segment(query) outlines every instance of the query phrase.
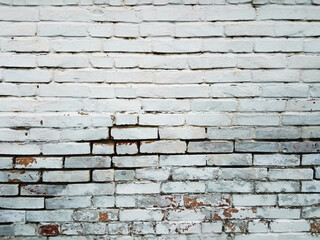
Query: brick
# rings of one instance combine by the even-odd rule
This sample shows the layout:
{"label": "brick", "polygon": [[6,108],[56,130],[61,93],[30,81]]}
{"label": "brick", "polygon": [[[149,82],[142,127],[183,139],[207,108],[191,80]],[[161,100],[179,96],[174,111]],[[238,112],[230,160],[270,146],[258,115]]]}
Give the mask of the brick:
{"label": "brick", "polygon": [[202,166],[206,165],[207,157],[206,155],[161,155],[160,158],[160,166]]}
{"label": "brick", "polygon": [[168,36],[173,35],[174,29],[174,24],[170,23],[164,23],[150,22],[140,23],[140,36],[143,37],[147,37]]}
{"label": "brick", "polygon": [[113,184],[107,183],[88,183],[84,184],[69,184],[67,190],[67,195],[72,196],[80,196],[105,195],[113,195],[114,191],[114,187]]}
{"label": "brick", "polygon": [[75,22],[84,22],[89,21],[89,14],[88,10],[81,8],[67,8],[69,7],[61,8],[45,7],[40,9],[40,20],[49,21],[68,22],[68,21]]}
{"label": "brick", "polygon": [[226,114],[216,113],[211,113],[209,114],[190,114],[186,115],[186,122],[188,125],[195,126],[222,126],[231,125],[231,117]]}
{"label": "brick", "polygon": [[202,221],[210,218],[210,211],[207,209],[184,209],[179,210],[175,209],[173,209],[168,211],[167,219],[170,221],[180,221],[184,219],[188,219],[190,221]]}
{"label": "brick", "polygon": [[8,171],[1,171],[0,174],[0,182],[38,182],[40,179],[40,172],[36,171],[29,171],[15,170],[12,170]]}
{"label": "brick", "polygon": [[111,131],[111,136],[115,139],[119,139],[123,140],[128,139],[155,139],[158,137],[158,133],[157,128],[112,128]]}
{"label": "brick", "polygon": [[120,216],[119,214],[120,221],[160,221],[163,217],[163,213],[159,210],[154,210],[138,209],[135,209],[131,210],[122,210],[119,212]]}
{"label": "brick", "polygon": [[[88,66],[88,61],[86,57],[82,56],[62,55],[55,55],[51,54],[53,55],[46,55],[38,56],[37,58],[37,62],[38,66],[43,67],[48,67],[53,68],[51,67],[60,68],[83,68]],[[70,79],[65,80],[68,78],[67,72],[65,75],[63,71],[55,71],[54,75],[54,79],[58,82],[64,82],[69,80]],[[81,73],[79,70],[80,74],[73,72],[75,74],[75,78],[80,78],[77,80],[80,80]]]}
{"label": "brick", "polygon": [[140,183],[142,184],[135,183],[137,184],[131,183],[133,184],[117,184],[117,194],[152,194],[159,193],[160,191],[160,184],[156,183],[145,183],[147,184]]}
{"label": "brick", "polygon": [[160,128],[159,130],[159,134],[161,139],[198,139],[205,138],[206,136],[205,130],[204,128],[190,127],[167,127],[165,128]]}
{"label": "brick", "polygon": [[94,170],[92,174],[92,177],[93,181],[98,182],[100,182],[113,181],[114,175],[114,170],[112,169],[110,170]]}
{"label": "brick", "polygon": [[289,181],[279,181],[275,182],[257,182],[255,185],[257,193],[258,192],[299,192],[300,190],[300,186],[299,182]]}
{"label": "brick", "polygon": [[70,210],[52,210],[50,211],[44,210],[40,211],[27,211],[26,214],[26,220],[30,222],[39,222],[43,221],[48,222],[57,222],[55,221],[63,222],[72,221],[72,211]]}
{"label": "brick", "polygon": [[140,152],[143,153],[184,153],[186,150],[186,143],[182,141],[166,140],[163,140],[159,141],[142,141],[140,144]]}
{"label": "brick", "polygon": [[263,166],[263,165],[268,166],[296,166],[300,165],[300,157],[297,155],[254,155],[254,165]]}
{"label": "brick", "polygon": [[45,200],[46,208],[47,209],[69,209],[76,208],[74,209],[82,208],[86,208],[91,206],[91,197],[61,197],[57,198],[50,198]]}
{"label": "brick", "polygon": [[310,225],[308,221],[304,220],[277,220],[270,223],[270,227],[272,232],[286,232],[289,230],[293,232],[302,232],[309,231]]}
{"label": "brick", "polygon": [[21,198],[3,197],[1,197],[0,200],[0,207],[4,209],[39,209],[44,208],[44,199],[42,198],[29,198],[25,197]]}
{"label": "brick", "polygon": [[89,171],[84,170],[82,171],[44,171],[43,174],[43,181],[46,182],[86,182],[90,180]]}
{"label": "brick", "polygon": [[26,168],[31,169],[35,169],[56,168],[62,168],[62,160],[64,159],[57,157],[17,157],[16,160],[15,168],[23,169]]}
{"label": "brick", "polygon": [[1,157],[0,160],[0,168],[3,169],[9,169],[13,168],[13,159],[8,157]]}
{"label": "brick", "polygon": [[3,51],[8,52],[49,52],[49,41],[44,39],[37,38],[33,39],[25,38],[20,38],[18,39],[12,39],[4,40],[2,43],[2,47]]}
{"label": "brick", "polygon": [[146,111],[153,111],[172,112],[185,112],[189,110],[190,110],[189,102],[185,100],[161,100],[151,99],[149,100],[143,100],[142,103],[142,108]]}
{"label": "brick", "polygon": [[87,31],[87,27],[85,24],[65,23],[43,23],[43,22],[38,24],[38,28],[37,33],[38,36],[51,37],[61,37],[59,36],[66,37],[83,37],[88,35]]}
{"label": "brick", "polygon": [[252,135],[252,129],[248,127],[208,127],[207,130],[207,135],[208,139],[224,140],[243,139],[251,139]]}
{"label": "brick", "polygon": [[156,156],[138,156],[126,157],[122,156],[124,157],[113,157],[112,161],[116,167],[125,168],[148,167],[153,167],[158,165],[158,157]]}
{"label": "brick", "polygon": [[275,206],[277,203],[277,195],[233,195],[233,204],[236,206]]}
{"label": "brick", "polygon": [[232,152],[233,150],[233,143],[231,142],[224,142],[208,141],[204,141],[202,142],[189,142],[188,147],[188,152],[194,153],[199,152],[218,153]]}
{"label": "brick", "polygon": [[302,155],[302,165],[320,165],[320,155],[318,154],[309,154],[305,155]]}
{"label": "brick", "polygon": [[44,144],[42,149],[42,153],[48,155],[54,155],[59,154],[57,155],[72,154],[89,154],[90,152],[90,147],[88,143],[59,143],[53,144],[55,143],[47,143],[49,144]]}
{"label": "brick", "polygon": [[102,143],[98,142],[100,143],[93,143],[92,153],[95,154],[113,154],[115,150],[114,143]]}
{"label": "brick", "polygon": [[240,142],[236,142],[235,145],[235,150],[238,152],[278,152],[279,150],[279,143],[275,142],[251,142],[244,141]]}
{"label": "brick", "polygon": [[18,195],[19,190],[18,185],[6,184],[1,184],[0,187],[0,196],[11,196]]}
{"label": "brick", "polygon": [[319,201],[320,194],[294,194],[296,195],[288,194],[280,194],[279,197],[279,206],[289,206],[287,205],[294,206],[305,206],[317,204]]}
{"label": "brick", "polygon": [[269,178],[272,179],[288,179],[293,180],[298,179],[303,180],[312,179],[313,177],[313,170],[311,169],[307,169],[308,168],[304,169],[270,169],[269,172]]}
{"label": "brick", "polygon": [[136,200],[135,196],[121,195],[123,196],[117,196],[116,201],[116,206],[118,207],[122,207],[126,208],[135,207],[136,205]]}
{"label": "brick", "polygon": [[115,181],[129,181],[134,179],[135,175],[135,171],[133,170],[115,170]]}
{"label": "brick", "polygon": [[23,36],[27,37],[28,36],[35,36],[36,32],[36,24],[30,23],[15,23],[1,22],[0,25],[0,30],[1,28],[0,35],[1,36],[13,36],[11,37],[19,36]]}
{"label": "brick", "polygon": [[217,155],[211,154],[213,155],[208,155],[207,164],[207,165],[220,166],[248,166],[252,165],[252,155],[250,154],[215,154]]}
{"label": "brick", "polygon": [[21,210],[1,210],[0,213],[0,221],[1,223],[14,222],[24,222],[26,218],[25,219],[26,212]]}
{"label": "brick", "polygon": [[162,192],[167,193],[198,193],[205,192],[205,184],[201,182],[169,182],[167,183],[163,183],[161,189]]}
{"label": "brick", "polygon": [[218,177],[218,168],[180,168],[178,169],[173,169],[172,172],[172,178],[175,180],[194,180],[198,179],[200,180],[213,179]]}
{"label": "brick", "polygon": [[94,208],[95,207],[103,207],[105,208],[110,207],[114,207],[115,205],[115,198],[112,196],[97,196],[99,197],[94,197],[92,200]]}
{"label": "brick", "polygon": [[211,23],[177,23],[175,26],[175,36],[178,37],[201,37],[218,36],[222,36],[223,34],[223,26],[219,24]]}
{"label": "brick", "polygon": [[168,180],[170,174],[169,170],[163,169],[152,169],[148,168],[150,169],[137,169],[135,172],[135,178],[141,180],[148,180],[159,181],[163,181]]}
{"label": "brick", "polygon": [[228,180],[235,179],[244,179],[242,180],[250,179],[255,180],[262,179],[260,180],[266,179],[267,175],[267,169],[265,168],[223,168],[221,169],[220,170],[220,177],[223,179],[230,179]]}
{"label": "brick", "polygon": [[208,192],[249,192],[253,192],[254,187],[252,182],[238,181],[211,181],[207,182],[207,187],[206,187]]}
{"label": "brick", "polygon": [[138,152],[138,143],[136,142],[118,142],[120,143],[116,143],[116,153],[119,155],[124,155],[137,154]]}

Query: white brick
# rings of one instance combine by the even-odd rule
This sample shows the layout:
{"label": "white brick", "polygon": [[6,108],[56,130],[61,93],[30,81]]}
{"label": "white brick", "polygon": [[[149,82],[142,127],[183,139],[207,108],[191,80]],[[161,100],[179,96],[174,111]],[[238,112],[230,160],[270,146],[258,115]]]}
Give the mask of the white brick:
{"label": "white brick", "polygon": [[162,192],[167,193],[201,193],[205,192],[205,184],[201,182],[169,182],[167,183],[163,183],[161,189]]}
{"label": "white brick", "polygon": [[115,150],[114,143],[93,143],[93,147],[92,152],[94,154],[113,154]]}
{"label": "white brick", "polygon": [[140,29],[140,36],[144,37],[168,36],[169,36],[173,35],[174,29],[174,24],[170,23],[158,23],[154,22],[150,23],[144,22],[146,23],[142,23],[139,25]]}
{"label": "white brick", "polygon": [[210,21],[217,20],[252,20],[256,17],[255,10],[256,9],[252,8],[243,6],[228,6],[224,7],[210,6],[205,8],[205,16],[206,20],[212,20]]}
{"label": "white brick", "polygon": [[21,7],[16,8],[8,7],[1,6],[0,11],[0,20],[3,21],[16,21],[20,22],[21,21],[30,22],[34,22],[39,20],[38,11],[39,10],[35,8]]}
{"label": "white brick", "polygon": [[39,38],[31,38],[33,39],[25,38],[19,38],[15,39],[7,39],[2,42],[2,47],[1,47],[3,51],[7,52],[49,52],[49,41],[45,39]]}
{"label": "white brick", "polygon": [[56,52],[97,52],[101,51],[102,47],[101,41],[97,40],[55,40],[51,42],[51,48]]}
{"label": "white brick", "polygon": [[40,20],[48,21],[69,22],[85,22],[89,21],[89,11],[83,8],[67,8],[69,7],[60,8],[46,7],[40,9]]}
{"label": "white brick", "polygon": [[88,31],[90,35],[90,36],[97,37],[110,37],[112,36],[114,32],[113,26],[114,25],[106,23],[108,24],[92,24],[88,26]]}
{"label": "white brick", "polygon": [[139,25],[132,24],[128,24],[120,23],[114,25],[114,31],[115,31],[114,35],[117,37],[138,37],[139,35]]}
{"label": "white brick", "polygon": [[160,158],[160,165],[163,166],[202,166],[206,165],[207,156],[205,155],[161,155]]}
{"label": "white brick", "polygon": [[42,153],[46,155],[54,155],[75,154],[89,154],[90,152],[90,147],[89,143],[47,143],[49,144],[44,144],[42,149]]}
{"label": "white brick", "polygon": [[130,184],[117,184],[117,194],[152,194],[159,193],[160,191],[160,184],[158,183],[134,183]]}
{"label": "white brick", "polygon": [[43,168],[62,168],[63,163],[63,159],[60,157],[19,157],[17,158],[16,159],[15,168],[19,168],[23,169],[26,168],[36,168],[34,169]]}
{"label": "white brick", "polygon": [[3,79],[7,82],[24,82],[33,83],[38,82],[43,83],[47,83],[51,81],[51,72],[46,70],[7,70],[5,73],[5,79]]}
{"label": "white brick", "polygon": [[158,164],[158,157],[156,156],[133,156],[131,157],[113,157],[112,161],[116,167],[125,168],[148,167],[151,167],[159,165]]}
{"label": "white brick", "polygon": [[159,134],[161,139],[201,139],[206,137],[205,128],[195,127],[167,127],[165,128],[160,128],[159,130]]}
{"label": "white brick", "polygon": [[121,140],[129,139],[127,140],[134,139],[156,139],[158,136],[158,132],[157,128],[112,128],[111,131],[111,136],[115,139],[123,139]]}
{"label": "white brick", "polygon": [[200,37],[219,36],[223,36],[223,27],[221,24],[209,23],[179,23],[175,25],[175,36],[178,37]]}
{"label": "white brick", "polygon": [[85,24],[65,23],[39,23],[38,26],[37,34],[38,36],[51,37],[61,37],[59,36],[66,37],[83,37],[88,35],[87,31],[87,27]]}
{"label": "white brick", "polygon": [[233,204],[236,206],[275,206],[277,203],[277,195],[233,195]]}
{"label": "white brick", "polygon": [[43,181],[46,182],[86,182],[90,180],[90,175],[89,171],[84,170],[82,171],[47,171],[43,172]]}
{"label": "white brick", "polygon": [[[46,55],[38,56],[37,58],[38,66],[42,67],[46,67],[67,68],[79,68],[86,67],[88,66],[88,62],[87,58],[83,56],[63,55],[64,54],[55,55],[51,54],[53,55]],[[63,72],[57,71],[55,73],[55,78],[59,83],[59,79],[58,76]],[[75,77],[79,77],[77,74]]]}
{"label": "white brick", "polygon": [[140,144],[140,152],[143,153],[184,153],[186,150],[186,143],[182,141],[166,140],[163,140],[159,141],[142,141]]}
{"label": "white brick", "polygon": [[111,158],[106,156],[89,156],[87,157],[67,157],[65,158],[64,167],[67,168],[109,168],[111,165]]}

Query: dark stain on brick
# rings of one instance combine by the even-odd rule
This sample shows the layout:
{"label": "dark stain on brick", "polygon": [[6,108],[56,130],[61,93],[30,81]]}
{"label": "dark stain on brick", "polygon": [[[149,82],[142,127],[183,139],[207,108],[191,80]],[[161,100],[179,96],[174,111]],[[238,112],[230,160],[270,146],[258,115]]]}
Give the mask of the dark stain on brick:
{"label": "dark stain on brick", "polygon": [[209,204],[205,204],[202,202],[198,202],[196,198],[187,198],[187,196],[184,200],[185,202],[185,206],[188,208],[190,208],[202,206],[212,206]]}
{"label": "dark stain on brick", "polygon": [[37,162],[36,159],[37,158],[31,157],[20,157],[22,158],[17,158],[16,160],[16,164],[19,165],[24,165],[26,167],[29,165]]}
{"label": "dark stain on brick", "polygon": [[231,212],[232,213],[236,213],[240,211],[239,210],[234,208],[230,208],[228,209],[224,209],[223,215],[226,217],[231,218],[232,216]]}
{"label": "dark stain on brick", "polygon": [[108,220],[108,213],[99,212],[99,221],[102,222],[107,222]]}
{"label": "dark stain on brick", "polygon": [[320,222],[314,222],[316,223],[311,223],[311,232],[316,233],[320,233]]}
{"label": "dark stain on brick", "polygon": [[216,212],[213,217],[214,220],[221,220],[222,219]]}
{"label": "dark stain on brick", "polygon": [[59,229],[58,225],[42,225],[44,226],[40,226],[40,235],[43,235],[54,236],[59,234]]}

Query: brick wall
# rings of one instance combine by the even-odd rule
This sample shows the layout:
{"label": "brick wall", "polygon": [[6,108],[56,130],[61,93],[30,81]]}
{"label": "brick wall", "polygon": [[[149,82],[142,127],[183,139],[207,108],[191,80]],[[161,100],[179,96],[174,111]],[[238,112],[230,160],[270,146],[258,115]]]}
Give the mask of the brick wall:
{"label": "brick wall", "polygon": [[320,0],[196,0],[0,0],[0,239],[43,240],[149,240],[153,239],[166,240],[304,240],[319,239],[320,223]]}

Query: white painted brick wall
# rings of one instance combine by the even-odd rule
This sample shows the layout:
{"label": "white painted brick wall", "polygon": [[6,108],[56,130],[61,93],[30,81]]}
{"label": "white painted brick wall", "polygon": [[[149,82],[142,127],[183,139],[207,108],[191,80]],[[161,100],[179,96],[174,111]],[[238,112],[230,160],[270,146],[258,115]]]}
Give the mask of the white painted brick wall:
{"label": "white painted brick wall", "polygon": [[311,240],[319,238],[320,226],[320,0],[312,0],[107,0],[0,0],[0,239],[53,240],[117,239],[122,240],[176,239],[263,240]]}

